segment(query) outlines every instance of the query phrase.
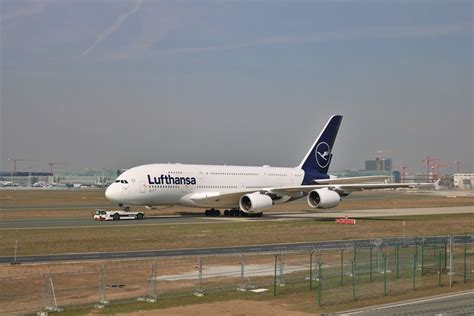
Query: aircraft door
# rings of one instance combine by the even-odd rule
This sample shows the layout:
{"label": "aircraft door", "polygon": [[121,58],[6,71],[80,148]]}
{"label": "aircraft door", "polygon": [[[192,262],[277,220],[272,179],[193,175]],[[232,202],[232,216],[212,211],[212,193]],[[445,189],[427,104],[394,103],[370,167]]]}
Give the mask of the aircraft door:
{"label": "aircraft door", "polygon": [[139,185],[139,192],[141,193],[145,193],[146,191],[147,186],[146,185],[144,182],[141,182],[137,185]]}
{"label": "aircraft door", "polygon": [[129,185],[128,183],[124,183],[123,185],[122,183],[122,193],[125,195],[129,195],[130,193]]}

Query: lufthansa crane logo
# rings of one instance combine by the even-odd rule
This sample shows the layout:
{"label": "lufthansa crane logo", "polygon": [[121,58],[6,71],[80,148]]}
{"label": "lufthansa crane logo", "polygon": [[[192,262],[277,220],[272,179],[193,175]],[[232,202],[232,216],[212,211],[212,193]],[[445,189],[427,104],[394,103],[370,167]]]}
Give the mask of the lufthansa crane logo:
{"label": "lufthansa crane logo", "polygon": [[316,161],[319,167],[324,168],[325,168],[329,165],[330,159],[330,149],[329,145],[325,142],[321,142],[316,146],[315,155]]}

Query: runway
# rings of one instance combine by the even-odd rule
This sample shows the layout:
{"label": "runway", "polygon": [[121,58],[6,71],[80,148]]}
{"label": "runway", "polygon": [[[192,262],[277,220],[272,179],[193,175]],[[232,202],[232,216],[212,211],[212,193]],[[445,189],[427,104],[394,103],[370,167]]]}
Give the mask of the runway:
{"label": "runway", "polygon": [[143,221],[133,220],[109,221],[95,221],[91,218],[49,218],[27,219],[9,219],[0,221],[0,230],[23,229],[50,229],[59,228],[102,227],[160,225],[202,224],[207,223],[219,224],[237,222],[266,221],[305,220],[332,219],[347,216],[350,218],[359,218],[396,217],[423,215],[456,214],[474,214],[474,206],[461,206],[459,207],[413,208],[352,210],[336,211],[298,212],[270,212],[259,218],[235,217],[206,217],[200,214],[174,215],[169,215],[146,217]]}
{"label": "runway", "polygon": [[466,292],[456,293],[407,301],[398,302],[391,304],[377,306],[367,307],[356,310],[338,313],[337,315],[358,315],[365,316],[388,315],[474,315],[474,291],[468,291]]}
{"label": "runway", "polygon": [[[94,260],[129,259],[160,257],[191,256],[208,255],[223,255],[249,253],[261,253],[268,252],[275,253],[297,251],[310,251],[328,249],[351,249],[356,246],[359,248],[366,248],[378,246],[392,246],[400,244],[407,246],[423,243],[429,244],[434,242],[434,237],[416,237],[398,238],[393,238],[368,239],[346,240],[335,240],[311,242],[292,243],[270,244],[239,246],[202,248],[194,248],[159,250],[137,251],[113,252],[87,253],[74,253],[43,255],[23,256],[17,257],[17,262],[22,263],[30,263],[64,261]],[[466,237],[466,242],[470,244],[474,243],[474,236],[468,235],[458,235],[454,237],[454,244],[464,244]],[[0,257],[0,264],[13,263],[14,257],[9,256],[7,257]],[[448,242],[448,237],[436,236],[436,243]]]}

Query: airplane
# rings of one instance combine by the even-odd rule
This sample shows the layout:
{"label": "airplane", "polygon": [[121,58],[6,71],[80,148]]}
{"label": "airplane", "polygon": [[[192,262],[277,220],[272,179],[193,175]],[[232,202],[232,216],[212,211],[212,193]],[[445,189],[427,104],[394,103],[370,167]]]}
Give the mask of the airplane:
{"label": "airplane", "polygon": [[106,189],[105,196],[111,201],[128,210],[130,206],[145,206],[150,209],[159,206],[171,206],[175,205],[199,208],[206,208],[205,216],[217,216],[221,214],[219,208],[225,208],[224,216],[246,216],[259,217],[274,204],[286,203],[306,196],[309,207],[316,209],[324,209],[336,207],[344,197],[355,191],[394,188],[435,188],[435,183],[366,183],[376,181],[387,180],[389,176],[370,176],[339,178],[329,175],[328,171],[333,154],[332,150],[342,119],[342,115],[332,115],[300,164],[293,168],[284,168],[265,166],[245,166],[174,164],[150,164],[138,166],[125,171]]}

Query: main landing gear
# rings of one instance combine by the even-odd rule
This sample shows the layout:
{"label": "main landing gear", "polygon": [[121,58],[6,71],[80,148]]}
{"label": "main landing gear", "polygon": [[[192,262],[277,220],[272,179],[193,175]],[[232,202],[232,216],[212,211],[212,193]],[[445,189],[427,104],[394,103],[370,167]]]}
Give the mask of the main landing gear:
{"label": "main landing gear", "polygon": [[[232,209],[228,210],[224,210],[224,216],[229,217],[260,217],[264,214],[262,213],[248,213],[238,209]],[[221,214],[220,210],[214,209],[209,209],[205,211],[205,216],[213,216],[217,217]]]}

